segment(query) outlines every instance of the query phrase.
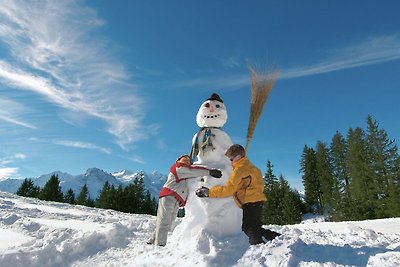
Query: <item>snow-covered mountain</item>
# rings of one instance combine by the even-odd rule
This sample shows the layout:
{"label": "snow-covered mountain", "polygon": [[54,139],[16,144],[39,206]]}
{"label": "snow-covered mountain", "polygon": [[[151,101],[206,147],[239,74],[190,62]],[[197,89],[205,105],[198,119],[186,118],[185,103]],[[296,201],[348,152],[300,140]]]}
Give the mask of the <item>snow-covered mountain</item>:
{"label": "snow-covered mountain", "polygon": [[135,172],[134,172],[127,170],[121,170],[123,171],[113,173],[112,175],[119,181],[124,185],[132,182],[137,177],[143,177],[144,183],[146,188],[153,196],[158,197],[158,194],[165,182],[167,178],[166,175],[160,173],[156,171],[155,171],[151,173],[150,174],[143,171]]}
{"label": "snow-covered mountain", "polygon": [[[279,237],[265,244],[249,246],[247,242],[237,242],[241,235],[224,237],[211,244],[201,242],[201,246],[194,248],[190,246],[182,246],[182,242],[175,233],[185,218],[176,219],[177,226],[169,237],[166,247],[145,244],[154,229],[156,221],[156,216],[132,214],[63,203],[41,201],[33,198],[27,198],[0,192],[0,267],[54,267],[120,266],[161,267],[193,266],[206,267],[212,266],[227,267],[328,267],[358,266],[375,267],[400,267],[400,218],[395,218],[354,222],[324,222],[314,217],[304,220],[301,224],[281,226],[275,225],[263,225],[265,227],[283,234]],[[206,246],[211,249],[205,251]],[[198,241],[193,239],[193,243]]]}
{"label": "snow-covered mountain", "polygon": [[[89,190],[90,197],[94,199],[97,197],[103,186],[106,181],[111,185],[117,187],[121,185],[124,187],[133,182],[136,177],[143,177],[144,183],[146,188],[151,194],[153,196],[157,198],[160,190],[166,180],[166,176],[156,171],[149,174],[143,171],[135,172],[124,170],[113,173],[108,173],[98,168],[89,168],[84,174],[74,175],[58,171],[42,175],[36,178],[30,178],[38,187],[43,187],[52,175],[57,175],[60,181],[60,185],[64,193],[71,188],[77,196],[81,190],[85,183]],[[7,179],[0,181],[0,191],[15,193],[23,181],[23,179]]]}

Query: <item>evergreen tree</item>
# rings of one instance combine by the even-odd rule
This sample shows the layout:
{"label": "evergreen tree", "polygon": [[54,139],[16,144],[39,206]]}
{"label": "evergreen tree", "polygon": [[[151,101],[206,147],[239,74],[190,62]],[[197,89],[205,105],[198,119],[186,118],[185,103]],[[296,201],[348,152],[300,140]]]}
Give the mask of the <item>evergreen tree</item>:
{"label": "evergreen tree", "polygon": [[38,197],[39,191],[40,193],[40,188],[37,186],[35,186],[32,180],[32,179],[25,178],[18,189],[17,188],[16,194],[20,196],[27,197]]}
{"label": "evergreen tree", "polygon": [[110,209],[111,207],[111,195],[110,193],[111,187],[108,181],[106,181],[103,185],[103,187],[99,194],[98,198],[96,200],[96,207],[104,209]]}
{"label": "evergreen tree", "polygon": [[88,197],[86,206],[91,207],[95,207],[95,200],[93,199],[89,196]]}
{"label": "evergreen tree", "polygon": [[273,173],[273,167],[272,163],[268,160],[266,166],[267,164],[267,170],[264,176],[265,184],[265,191],[268,192],[272,191],[274,187],[278,184],[278,181],[276,177]]}
{"label": "evergreen tree", "polygon": [[351,211],[350,202],[351,197],[349,188],[350,184],[350,178],[347,172],[347,159],[348,147],[347,142],[341,133],[336,132],[332,139],[330,150],[330,155],[332,166],[332,172],[337,184],[340,197],[339,201],[340,205],[333,216],[333,220],[342,220],[350,216]]}
{"label": "evergreen tree", "polygon": [[365,132],[360,128],[358,127],[355,129],[350,128],[348,132],[348,146],[349,144],[347,171],[351,179],[350,190],[352,211],[349,219],[359,220],[368,219],[376,219],[375,210],[376,200],[375,196],[376,188],[376,182],[373,178],[373,174],[370,167],[370,160],[368,157],[367,148],[365,140]]}
{"label": "evergreen tree", "polygon": [[305,199],[306,205],[308,210],[315,213],[322,213],[322,193],[321,186],[318,175],[316,163],[316,154],[314,149],[305,146],[303,150],[301,161],[301,169],[300,169],[303,173],[302,179],[305,191]]}
{"label": "evergreen tree", "polygon": [[122,185],[119,185],[115,193],[115,210],[124,212],[128,212],[128,208],[126,207],[124,199],[124,191],[122,187]]}
{"label": "evergreen tree", "polygon": [[132,184],[130,184],[126,186],[124,190],[124,194],[125,198],[124,197],[125,202],[125,206],[127,210],[127,212],[132,213],[138,212],[137,211],[139,206],[138,201],[135,197],[135,192],[134,185]]}
{"label": "evergreen tree", "polygon": [[340,205],[339,187],[336,180],[333,175],[332,161],[330,157],[330,151],[323,142],[318,141],[316,151],[316,164],[318,176],[321,186],[322,198],[322,208],[323,214],[330,216],[337,213]]}
{"label": "evergreen tree", "polygon": [[156,208],[154,196],[152,199],[150,192],[147,190],[146,189],[146,194],[144,204],[144,214],[156,215]]}
{"label": "evergreen tree", "polygon": [[269,160],[267,163],[267,170],[264,178],[266,182],[264,187],[264,191],[267,197],[267,201],[264,205],[262,215],[262,220],[264,224],[277,224],[281,225],[299,223],[301,220],[301,215],[303,214],[304,206],[302,203],[300,196],[297,191],[292,190],[287,182],[281,174],[279,182],[273,172],[273,166]]}
{"label": "evergreen tree", "polygon": [[397,147],[395,144],[394,140],[389,140],[388,136],[385,130],[379,128],[379,124],[369,115],[367,118],[367,134],[366,138],[368,158],[370,159],[370,166],[374,181],[376,185],[373,189],[377,191],[372,193],[376,202],[375,206],[377,218],[383,218],[395,215],[394,209],[396,209],[392,204],[397,203],[398,207],[400,200],[396,194],[396,180],[398,173],[398,166],[396,165],[399,160],[399,156],[397,152]]}
{"label": "evergreen tree", "polygon": [[76,204],[75,198],[75,194],[73,190],[70,188],[66,193],[64,198],[64,202],[67,203],[72,204]]}
{"label": "evergreen tree", "polygon": [[144,182],[144,174],[145,173],[141,172],[140,176],[135,178],[133,184],[133,191],[135,203],[134,201],[135,206],[134,209],[134,213],[141,214],[145,213],[144,212],[145,193]]}
{"label": "evergreen tree", "polygon": [[109,205],[110,209],[116,210],[117,205],[116,204],[116,190],[114,186],[115,185],[111,185],[109,192]]}
{"label": "evergreen tree", "polygon": [[296,224],[301,222],[302,214],[302,209],[301,200],[299,194],[295,191],[290,188],[289,184],[281,174],[279,181],[279,187],[281,192],[282,198],[281,203],[282,203],[281,207],[282,215],[282,220],[283,218],[282,224]]}
{"label": "evergreen tree", "polygon": [[49,180],[48,180],[39,194],[39,198],[42,200],[51,201],[62,202],[64,201],[64,197],[60,186],[60,182],[57,175],[53,174]]}
{"label": "evergreen tree", "polygon": [[88,202],[89,196],[88,188],[86,184],[85,183],[81,190],[76,200],[76,203],[77,205],[81,205],[88,206]]}
{"label": "evergreen tree", "polygon": [[262,217],[262,221],[265,223],[273,224],[271,223],[277,224],[281,222],[282,220],[281,216],[281,212],[278,182],[276,177],[273,172],[273,166],[269,160],[267,162],[267,170],[264,177],[265,182],[264,187],[264,192],[267,197],[267,200],[263,207]]}

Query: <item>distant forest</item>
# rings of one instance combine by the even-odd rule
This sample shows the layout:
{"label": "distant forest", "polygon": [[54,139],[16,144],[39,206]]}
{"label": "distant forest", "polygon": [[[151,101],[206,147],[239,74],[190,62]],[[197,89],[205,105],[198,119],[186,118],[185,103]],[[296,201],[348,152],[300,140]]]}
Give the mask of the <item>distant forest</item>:
{"label": "distant forest", "polygon": [[71,204],[81,205],[106,209],[111,209],[123,212],[139,214],[147,214],[156,215],[157,202],[146,189],[143,181],[143,177],[136,177],[132,183],[123,188],[120,184],[117,189],[106,181],[97,199],[90,199],[88,187],[85,184],[82,188],[79,194],[76,197],[74,192],[71,188],[64,195],[61,189],[60,182],[57,175],[52,175],[43,188],[34,185],[33,181],[30,179],[25,179],[17,190],[16,194],[21,196],[38,198],[42,200],[68,203]]}

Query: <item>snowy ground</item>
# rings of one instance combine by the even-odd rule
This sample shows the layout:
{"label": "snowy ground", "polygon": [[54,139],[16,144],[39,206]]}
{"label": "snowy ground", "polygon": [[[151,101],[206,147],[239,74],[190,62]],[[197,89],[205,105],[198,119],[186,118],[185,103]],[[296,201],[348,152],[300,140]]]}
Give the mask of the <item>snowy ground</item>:
{"label": "snowy ground", "polygon": [[154,228],[155,217],[146,215],[133,215],[107,210],[103,210],[58,203],[45,202],[34,199],[23,198],[7,193],[0,192],[0,267],[37,266],[43,267],[50,266],[181,266],[335,266],[400,266],[400,218],[354,222],[330,223],[320,222],[311,218],[298,225],[286,226],[269,226],[267,227],[284,234],[270,243],[249,247],[240,236],[232,236],[213,244],[211,250],[205,250],[200,247],[196,250],[180,245],[179,241],[171,237],[166,247],[156,247],[144,243]]}

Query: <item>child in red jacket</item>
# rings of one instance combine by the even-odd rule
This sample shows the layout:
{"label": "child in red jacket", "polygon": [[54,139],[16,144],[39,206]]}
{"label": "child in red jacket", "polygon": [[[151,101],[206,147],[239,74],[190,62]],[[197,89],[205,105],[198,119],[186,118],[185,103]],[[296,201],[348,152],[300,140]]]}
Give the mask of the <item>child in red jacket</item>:
{"label": "child in red jacket", "polygon": [[187,179],[209,175],[219,179],[222,175],[221,171],[217,169],[210,169],[203,166],[193,165],[189,155],[183,155],[178,157],[175,163],[171,167],[167,180],[159,194],[159,200],[157,214],[156,228],[150,239],[148,240],[147,244],[155,244],[161,246],[165,246],[167,241],[167,235],[170,230],[178,211],[178,208],[185,206],[188,195],[188,188]]}

